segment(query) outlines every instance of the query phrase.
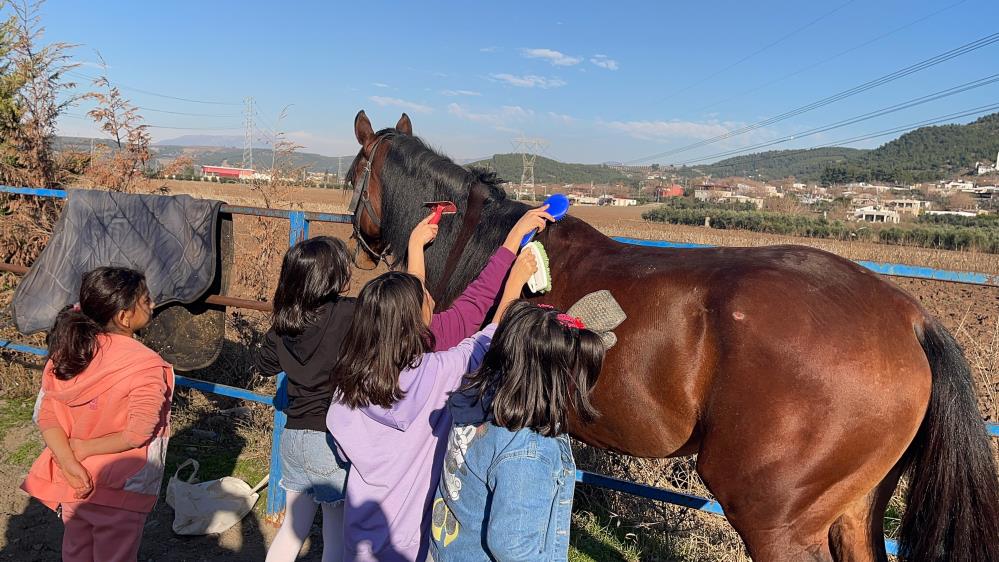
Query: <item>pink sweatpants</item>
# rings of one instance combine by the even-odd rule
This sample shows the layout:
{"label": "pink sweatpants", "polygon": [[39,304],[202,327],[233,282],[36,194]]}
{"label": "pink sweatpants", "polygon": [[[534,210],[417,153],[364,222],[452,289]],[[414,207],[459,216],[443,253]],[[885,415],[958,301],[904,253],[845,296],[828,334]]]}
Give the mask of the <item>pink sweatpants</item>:
{"label": "pink sweatpants", "polygon": [[64,533],[62,547],[63,562],[136,562],[145,521],[148,514],[103,506],[85,502],[62,504],[62,519],[64,523]]}

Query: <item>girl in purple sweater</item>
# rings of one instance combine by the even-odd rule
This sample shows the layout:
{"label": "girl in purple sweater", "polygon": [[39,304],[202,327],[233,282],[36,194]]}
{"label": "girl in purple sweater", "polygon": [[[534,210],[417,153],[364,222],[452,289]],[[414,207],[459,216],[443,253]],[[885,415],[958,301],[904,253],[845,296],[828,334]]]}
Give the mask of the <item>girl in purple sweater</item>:
{"label": "girl in purple sweater", "polygon": [[[459,386],[464,375],[477,367],[495,329],[494,323],[468,338],[481,323],[486,310],[495,302],[497,283],[476,321],[469,301],[480,301],[488,279],[501,281],[522,238],[533,229],[542,230],[551,217],[543,207],[530,211],[516,224],[479,277],[448,311],[433,316],[434,303],[423,284],[423,246],[434,238],[434,228],[418,226],[410,240],[409,273],[389,272],[367,283],[359,295],[351,328],[334,372],[334,399],[327,416],[327,425],[352,468],[347,482],[344,520],[344,559],[350,561],[425,561],[429,543],[429,510],[440,472],[451,419],[445,404],[449,393]],[[537,268],[531,253],[524,253],[510,271],[496,314],[498,319],[508,303],[519,297],[524,284]]]}

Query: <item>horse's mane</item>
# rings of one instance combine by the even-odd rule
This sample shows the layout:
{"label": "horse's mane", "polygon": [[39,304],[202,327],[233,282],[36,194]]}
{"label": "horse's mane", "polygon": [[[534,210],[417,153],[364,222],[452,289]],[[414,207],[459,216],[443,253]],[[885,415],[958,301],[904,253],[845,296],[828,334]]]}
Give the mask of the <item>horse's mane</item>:
{"label": "horse's mane", "polygon": [[[400,264],[406,259],[408,237],[413,227],[430,212],[422,204],[428,201],[449,200],[457,205],[460,214],[441,219],[438,236],[426,253],[427,285],[441,308],[448,306],[480,272],[493,252],[502,242],[511,227],[527,209],[526,205],[508,200],[505,192],[500,186],[501,181],[494,172],[478,168],[464,168],[430,147],[418,137],[402,134],[394,129],[385,129],[376,133],[390,143],[386,159],[379,173],[382,187],[382,237]],[[473,235],[469,240],[446,287],[439,291],[438,286],[450,249],[459,233],[470,193],[473,189],[484,191],[476,194],[484,197],[481,217]]]}

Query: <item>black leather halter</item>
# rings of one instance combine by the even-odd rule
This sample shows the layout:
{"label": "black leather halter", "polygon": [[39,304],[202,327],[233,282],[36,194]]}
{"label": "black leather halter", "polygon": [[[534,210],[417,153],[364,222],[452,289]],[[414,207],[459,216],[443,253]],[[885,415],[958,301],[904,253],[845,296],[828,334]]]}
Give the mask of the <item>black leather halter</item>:
{"label": "black leather halter", "polygon": [[374,270],[383,260],[391,269],[392,265],[387,257],[391,249],[387,246],[380,252],[376,252],[364,238],[360,225],[361,214],[366,214],[368,218],[377,228],[381,229],[381,222],[375,212],[368,195],[369,180],[372,172],[372,164],[379,146],[385,136],[378,138],[373,145],[361,176],[360,182],[354,181],[352,198],[348,209],[352,216],[351,220],[353,231],[352,237],[356,242],[353,260],[355,266],[362,269],[357,259],[361,248],[374,260]]}

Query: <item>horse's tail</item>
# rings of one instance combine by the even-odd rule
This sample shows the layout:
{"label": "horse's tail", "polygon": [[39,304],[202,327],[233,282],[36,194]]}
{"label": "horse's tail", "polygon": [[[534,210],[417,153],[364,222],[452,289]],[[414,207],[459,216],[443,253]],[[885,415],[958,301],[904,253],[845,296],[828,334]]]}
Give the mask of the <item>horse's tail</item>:
{"label": "horse's tail", "polygon": [[915,440],[909,450],[911,468],[905,512],[900,531],[900,559],[912,562],[949,561],[954,562],[999,561],[999,477],[989,438],[979,411],[971,371],[962,351],[952,335],[935,320],[927,319],[920,341],[932,370],[932,389],[928,410]]}

